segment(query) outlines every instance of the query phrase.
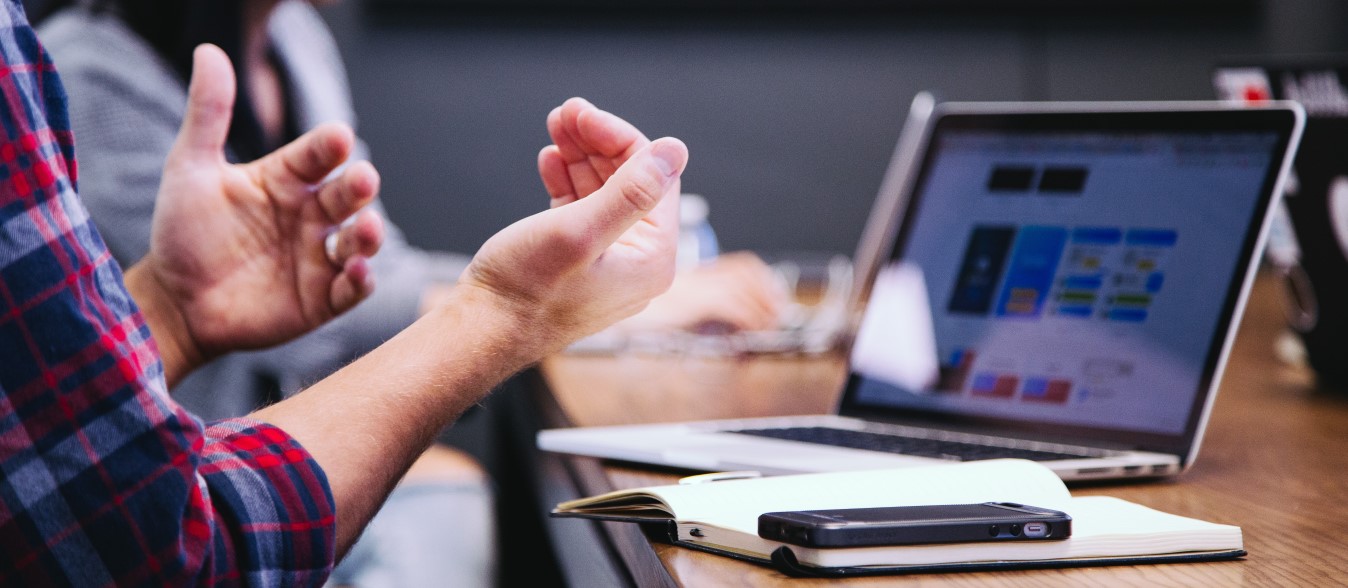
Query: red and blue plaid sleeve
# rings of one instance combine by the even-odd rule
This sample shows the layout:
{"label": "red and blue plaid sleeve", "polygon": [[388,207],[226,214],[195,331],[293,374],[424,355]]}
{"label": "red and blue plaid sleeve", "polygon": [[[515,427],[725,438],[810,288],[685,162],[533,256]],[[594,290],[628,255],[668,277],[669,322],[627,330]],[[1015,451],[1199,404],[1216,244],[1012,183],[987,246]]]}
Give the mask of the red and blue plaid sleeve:
{"label": "red and blue plaid sleeve", "polygon": [[15,0],[0,2],[0,161],[0,585],[44,586],[209,585],[319,585],[328,577],[334,553],[334,504],[322,471],[303,448],[277,428],[246,420],[225,421],[207,428],[168,397],[160,358],[145,320],[123,285],[122,275],[76,196],[73,147],[60,80]]}

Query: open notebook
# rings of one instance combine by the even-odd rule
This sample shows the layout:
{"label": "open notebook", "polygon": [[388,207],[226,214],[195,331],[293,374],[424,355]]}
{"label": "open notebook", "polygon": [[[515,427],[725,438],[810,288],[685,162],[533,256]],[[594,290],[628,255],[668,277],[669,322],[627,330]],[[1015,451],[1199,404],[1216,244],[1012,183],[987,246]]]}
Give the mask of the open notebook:
{"label": "open notebook", "polygon": [[[850,472],[836,472],[634,488],[561,503],[552,511],[553,516],[668,524],[670,540],[677,544],[759,563],[771,563],[794,575],[844,575],[914,571],[942,571],[1151,563],[1227,559],[1245,556],[1241,528],[1161,512],[1121,499],[1103,496],[1073,497],[1056,474],[1041,465],[1023,460],[988,460],[976,463]],[[771,511],[991,502],[1013,502],[1059,510],[1072,517],[1071,537],[1053,541],[998,541],[836,548],[806,548],[762,538],[758,533],[758,515]]]}
{"label": "open notebook", "polygon": [[1270,208],[1277,201],[1305,116],[1295,103],[1271,102],[1255,109],[1217,103],[1137,103],[937,104],[918,100],[909,117],[858,253],[859,303],[848,380],[836,415],[545,430],[537,438],[541,449],[701,470],[753,470],[772,474],[877,468],[1009,457],[1039,461],[1067,479],[1174,475],[1194,461],[1266,235]]}

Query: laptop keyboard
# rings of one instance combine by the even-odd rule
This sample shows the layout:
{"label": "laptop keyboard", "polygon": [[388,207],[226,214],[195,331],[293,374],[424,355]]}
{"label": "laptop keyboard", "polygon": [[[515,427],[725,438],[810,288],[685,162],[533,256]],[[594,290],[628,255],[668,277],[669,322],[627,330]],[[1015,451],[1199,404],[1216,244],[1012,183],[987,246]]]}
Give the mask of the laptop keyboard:
{"label": "laptop keyboard", "polygon": [[1039,461],[1095,457],[1099,454],[1071,453],[989,445],[937,439],[910,437],[856,430],[821,427],[792,427],[788,428],[749,429],[730,431],[735,433],[786,440],[884,452],[959,461],[969,461],[1002,458],[1015,458]]}

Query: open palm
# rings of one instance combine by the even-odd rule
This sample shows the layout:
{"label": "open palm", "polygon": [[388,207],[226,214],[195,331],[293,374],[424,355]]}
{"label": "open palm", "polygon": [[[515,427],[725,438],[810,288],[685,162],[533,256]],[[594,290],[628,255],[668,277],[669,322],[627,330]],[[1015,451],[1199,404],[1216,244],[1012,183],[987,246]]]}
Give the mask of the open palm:
{"label": "open palm", "polygon": [[[151,249],[143,264],[178,310],[191,344],[205,357],[235,349],[257,348],[286,341],[310,330],[357,304],[374,288],[366,259],[380,247],[383,229],[378,216],[371,211],[358,212],[376,196],[379,178],[369,163],[355,163],[331,180],[323,180],[348,159],[354,139],[350,130],[337,124],[320,127],[257,162],[232,166],[223,157],[235,90],[233,70],[222,50],[206,45],[196,51],[187,115],[179,135],[167,159],[152,226]],[[335,256],[330,260],[323,243],[332,231],[339,231]]]}

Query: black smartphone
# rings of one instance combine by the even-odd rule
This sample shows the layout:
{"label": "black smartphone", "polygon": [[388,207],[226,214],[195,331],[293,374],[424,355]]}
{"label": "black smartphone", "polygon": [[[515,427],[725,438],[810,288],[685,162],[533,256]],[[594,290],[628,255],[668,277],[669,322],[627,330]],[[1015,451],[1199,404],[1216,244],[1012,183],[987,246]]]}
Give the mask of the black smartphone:
{"label": "black smartphone", "polygon": [[806,547],[842,547],[966,542],[1057,540],[1066,539],[1071,534],[1071,516],[1059,511],[1009,502],[989,502],[978,504],[960,504],[769,512],[759,516],[758,533],[763,538]]}

